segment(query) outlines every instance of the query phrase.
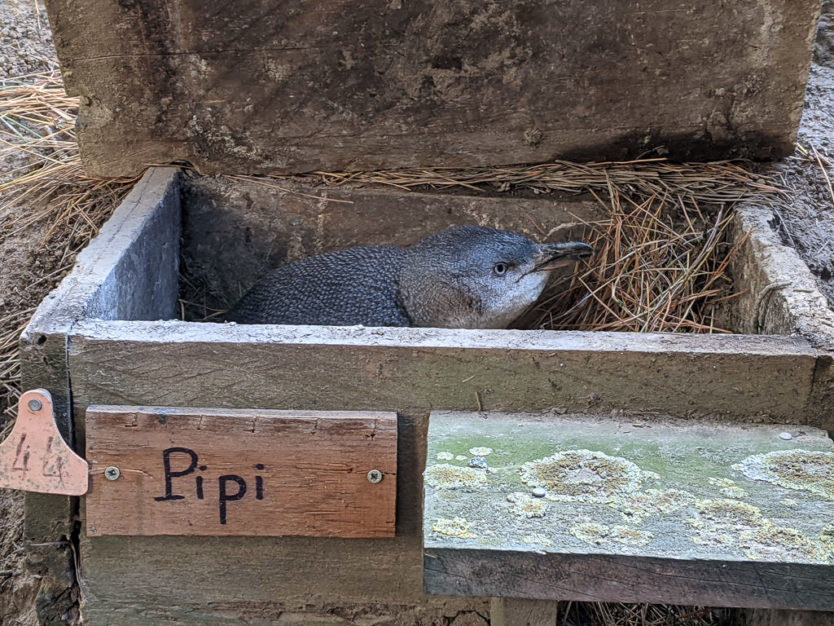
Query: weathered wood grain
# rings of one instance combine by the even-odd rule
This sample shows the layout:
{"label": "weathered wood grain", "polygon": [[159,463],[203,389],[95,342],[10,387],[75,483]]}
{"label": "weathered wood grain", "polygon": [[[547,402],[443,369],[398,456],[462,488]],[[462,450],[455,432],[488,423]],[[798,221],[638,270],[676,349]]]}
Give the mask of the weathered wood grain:
{"label": "weathered wood grain", "polygon": [[814,611],[796,611],[752,609],[743,611],[738,611],[733,622],[733,626],[834,626],[834,613]]}
{"label": "weathered wood grain", "polygon": [[[395,531],[397,418],[395,413],[231,410],[159,407],[90,406],[86,411],[87,457],[90,464],[90,489],[86,498],[86,529],[89,536],[118,535],[212,535],[348,537],[392,537]],[[373,484],[367,476],[370,471],[378,471],[380,480]],[[107,475],[107,468],[117,468],[118,474]]]}
{"label": "weathered wood grain", "polygon": [[771,157],[789,154],[798,124],[819,0],[739,0],[731,8],[708,0],[658,0],[624,5],[617,1],[556,3],[528,0],[505,7],[464,0],[449,3],[373,1],[359,5],[342,1],[309,3],[293,0],[274,8],[252,0],[236,3],[233,13],[219,0],[193,2],[133,1],[127,2],[50,0],[47,6],[65,81],[72,94],[81,96],[78,135],[88,173],[111,176],[138,172],[145,164],[191,161],[203,172],[290,172],[418,166],[457,166],[539,162],[555,158],[598,159],[632,157],[656,146],[677,159],[702,159],[733,156]]}
{"label": "weathered wood grain", "polygon": [[[64,439],[77,450],[83,448],[83,439],[78,440],[72,420],[70,402],[70,379],[67,361],[67,336],[74,323],[88,315],[110,317],[125,315],[152,319],[169,316],[175,304],[177,277],[179,207],[177,169],[156,168],[144,175],[94,241],[79,254],[75,268],[40,305],[22,334],[20,342],[22,389],[45,388],[51,392],[57,425]],[[79,500],[69,497],[27,492],[25,499],[25,530],[28,566],[42,578],[38,615],[46,623],[57,615],[65,615],[77,601],[73,547]],[[120,286],[114,284],[117,276],[127,281]]]}
{"label": "weathered wood grain", "polygon": [[[76,579],[73,564],[74,556],[71,541],[78,509],[78,498],[27,492],[24,498],[24,530],[27,568],[41,577],[39,593],[41,598],[37,608],[38,619],[46,623],[56,615],[67,614],[77,602],[77,595],[72,592]],[[58,316],[51,318],[49,300],[42,304],[25,330],[20,340],[21,380],[22,389],[45,388],[51,392],[56,423],[64,439],[72,445],[74,439],[71,425],[69,380],[67,369],[66,336],[72,320]]]}
{"label": "weathered wood grain", "polygon": [[586,555],[519,552],[509,561],[499,551],[443,549],[433,548],[425,553],[425,587],[428,593],[470,595],[482,593],[522,598],[559,600],[637,602],[734,607],[766,608],[773,607],[829,610],[834,607],[834,568],[827,565],[804,565],[800,567],[786,563],[691,561],[671,559],[646,559],[637,564],[629,556],[592,554]]}
{"label": "weathered wood grain", "polygon": [[558,603],[550,601],[530,600],[512,598],[492,598],[490,606],[490,626],[556,626],[558,615]]}
{"label": "weathered wood grain", "polygon": [[643,334],[630,333],[242,325],[169,322],[87,322],[78,324],[69,345],[70,364],[77,379],[73,395],[80,404],[102,402],[98,395],[105,391],[113,404],[173,404],[275,408],[422,411],[432,408],[506,410],[546,410],[554,407],[572,410],[659,412],[674,415],[722,415],[738,421],[765,420],[815,425],[826,418],[808,403],[816,354],[802,339],[791,337]]}
{"label": "weathered wood grain", "polygon": [[425,589],[443,595],[455,593],[557,600],[587,600],[723,606],[834,609],[834,569],[828,565],[833,555],[828,535],[834,510],[834,493],[825,477],[834,467],[834,445],[824,430],[780,425],[747,425],[634,417],[618,419],[591,416],[432,412],[430,419],[424,505]]}

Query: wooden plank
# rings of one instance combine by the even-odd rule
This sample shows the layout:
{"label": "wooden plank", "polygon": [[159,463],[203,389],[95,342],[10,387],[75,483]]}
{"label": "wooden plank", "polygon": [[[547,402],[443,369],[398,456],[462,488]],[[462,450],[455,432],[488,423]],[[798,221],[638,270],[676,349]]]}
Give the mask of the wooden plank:
{"label": "wooden plank", "polygon": [[467,596],[478,594],[488,587],[495,594],[505,593],[519,598],[609,602],[636,602],[711,606],[765,608],[779,605],[788,608],[831,610],[834,573],[829,565],[805,566],[798,571],[785,564],[748,562],[722,563],[714,561],[676,561],[672,559],[643,559],[637,565],[631,557],[548,553],[540,554],[519,552],[509,563],[496,550],[426,549],[424,564],[426,590],[430,593]]}
{"label": "wooden plank", "polygon": [[467,0],[444,4],[423,0],[405,3],[376,0],[345,9],[343,2],[318,2],[314,9],[299,0],[282,3],[280,9],[265,11],[261,2],[239,2],[232,17],[220,0],[170,3],[157,0],[130,2],[49,0],[47,7],[68,90],[80,98],[79,139],[88,174],[114,176],[138,172],[145,164],[190,161],[202,172],[252,173],[437,166],[464,166],[540,162],[555,158],[608,159],[635,156],[658,146],[677,159],[707,159],[733,156],[772,157],[790,154],[799,119],[820,0],[736,0],[731,13],[711,0],[654,0],[624,6],[620,1],[551,3],[543,0],[525,0],[509,9]]}
{"label": "wooden plank", "polygon": [[210,535],[346,537],[392,537],[395,531],[397,418],[395,413],[236,410],[159,407],[92,406],[87,409],[87,455],[90,465],[90,490],[86,498],[86,528],[89,536],[116,535]]}
{"label": "wooden plank", "polygon": [[834,613],[814,611],[796,611],[751,609],[738,612],[733,622],[734,626],[834,626]]}
{"label": "wooden plank", "polygon": [[[331,602],[423,604],[422,506],[427,420],[432,405],[476,409],[479,395],[487,410],[500,406],[513,410],[595,405],[601,412],[624,406],[671,405],[682,414],[724,411],[746,421],[781,411],[798,422],[809,415],[804,400],[816,353],[801,340],[789,337],[706,337],[626,334],[301,327],[268,327],[160,322],[83,322],[76,325],[67,353],[73,373],[73,411],[80,416],[90,404],[203,405],[245,408],[324,410],[398,410],[397,537],[383,540],[288,537],[89,537],[81,533],[80,551],[85,573],[86,613],[106,622],[111,611],[135,616],[134,624],[152,607],[160,614],[189,623],[201,623],[207,609],[195,614],[194,607],[210,606],[214,617],[230,596],[237,599],[236,607],[267,606],[278,597],[285,603],[309,604],[313,584]],[[165,571],[165,584],[157,579]]]}
{"label": "wooden plank", "polygon": [[[817,281],[794,248],[783,245],[780,235],[771,227],[772,215],[770,208],[750,203],[737,207],[733,223],[735,240],[739,241],[746,235],[740,254],[734,256],[730,269],[732,276],[744,277],[746,292],[735,300],[735,325],[739,332],[751,333],[758,332],[802,335],[819,353],[813,383],[811,404],[830,413],[834,403],[834,312],[829,306],[827,298],[820,292]],[[834,431],[834,418],[827,427]]]}
{"label": "wooden plank", "polygon": [[[634,411],[658,412],[676,415],[721,415],[739,421],[767,418],[774,421],[819,424],[831,418],[829,411],[807,404],[817,353],[798,337],[724,336],[537,331],[311,327],[203,324],[174,322],[84,322],[78,325],[69,345],[70,362],[76,377],[75,395],[81,403],[98,403],[101,391],[125,404],[203,404],[281,408],[426,411],[431,408],[507,410]],[[230,368],[238,372],[235,377],[226,376]]]}
{"label": "wooden plank", "polygon": [[558,602],[511,598],[492,598],[490,606],[490,626],[556,626],[558,617]]}
{"label": "wooden plank", "polygon": [[[176,299],[179,216],[178,171],[170,168],[156,168],[144,175],[91,244],[79,254],[75,268],[39,306],[20,338],[22,389],[45,388],[52,394],[56,423],[64,439],[76,449],[83,449],[83,438],[77,439],[71,415],[67,346],[67,336],[74,323],[86,315],[113,317],[123,315],[151,319],[171,316]],[[56,615],[66,615],[77,601],[71,589],[75,582],[73,545],[78,509],[77,498],[28,492],[25,497],[25,532],[29,565],[42,579],[38,612],[42,621],[49,622]],[[119,287],[116,277],[129,279]],[[129,267],[134,269],[129,276],[123,270]]]}
{"label": "wooden plank", "polygon": [[428,593],[501,596],[555,600],[651,602],[721,606],[834,609],[834,544],[831,540],[834,494],[829,476],[834,474],[834,444],[824,430],[784,425],[748,425],[632,417],[618,419],[579,415],[433,413],[429,424],[424,512],[425,588]]}

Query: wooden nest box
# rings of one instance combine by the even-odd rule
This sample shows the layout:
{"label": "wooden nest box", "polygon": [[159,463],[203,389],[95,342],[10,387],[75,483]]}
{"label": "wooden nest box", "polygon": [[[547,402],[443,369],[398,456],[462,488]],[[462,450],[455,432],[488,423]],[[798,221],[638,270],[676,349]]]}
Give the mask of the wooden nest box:
{"label": "wooden nest box", "polygon": [[[746,290],[733,304],[734,336],[537,331],[234,325],[179,321],[180,272],[185,266],[228,297],[271,263],[361,244],[407,244],[450,224],[478,223],[530,234],[530,217],[547,224],[598,217],[600,208],[580,197],[421,193],[347,185],[336,189],[272,180],[211,176],[408,167],[474,167],[575,159],[629,158],[658,147],[672,158],[778,157],[789,154],[798,124],[818,1],[802,1],[550,3],[539,0],[503,5],[468,2],[264,3],[47,1],[68,90],[81,98],[78,126],[83,160],[91,175],[132,176],[151,164],[190,163],[202,176],[160,166],[149,170],[79,260],[76,270],[41,305],[21,340],[24,385],[50,391],[61,433],[90,464],[89,490],[82,498],[29,493],[25,523],[33,559],[45,574],[43,613],[73,601],[66,590],[81,585],[83,616],[91,623],[145,624],[148,619],[199,624],[273,621],[290,613],[301,623],[320,623],[370,604],[407,624],[479,609],[488,596],[545,600],[649,601],[748,607],[834,609],[829,521],[834,513],[831,486],[793,488],[757,479],[752,454],[807,452],[823,466],[834,452],[822,429],[832,428],[834,372],[824,345],[832,318],[806,267],[769,227],[769,212],[751,205],[738,209],[732,236],[743,244],[731,272]],[[590,496],[579,488],[609,469],[623,480]],[[514,602],[494,603],[493,622],[513,623]],[[775,550],[757,532],[788,527]],[[720,499],[742,503],[716,512]]]}

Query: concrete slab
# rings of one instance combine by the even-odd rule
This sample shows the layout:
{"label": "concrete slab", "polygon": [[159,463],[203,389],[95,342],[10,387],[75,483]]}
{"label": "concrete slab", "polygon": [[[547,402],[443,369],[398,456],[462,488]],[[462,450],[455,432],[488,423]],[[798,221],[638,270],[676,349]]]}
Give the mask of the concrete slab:
{"label": "concrete slab", "polygon": [[[430,418],[425,483],[424,539],[426,588],[429,593],[523,597],[540,599],[668,602],[722,606],[834,608],[834,572],[824,566],[834,559],[834,444],[823,431],[808,427],[739,425],[640,418],[602,419],[587,415],[556,415],[452,413],[433,412]],[[801,579],[801,583],[779,583],[779,576]],[[662,572],[667,577],[662,586],[656,577]]]}

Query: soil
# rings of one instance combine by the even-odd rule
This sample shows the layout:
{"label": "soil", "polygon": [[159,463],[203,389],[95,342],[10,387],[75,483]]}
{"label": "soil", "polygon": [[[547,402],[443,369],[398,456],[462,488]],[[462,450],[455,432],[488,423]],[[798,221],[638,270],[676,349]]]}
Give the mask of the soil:
{"label": "soil", "polygon": [[[54,258],[59,258],[60,250],[31,252],[39,247],[48,227],[45,220],[10,236],[8,225],[13,219],[23,217],[26,207],[20,207],[15,211],[0,212],[0,257],[2,264],[0,271],[0,320],[14,314],[18,324],[24,324],[28,312],[47,294],[58,278],[42,280],[56,269]],[[26,565],[23,540],[23,493],[0,489],[0,624],[11,626],[37,624],[36,604],[41,585],[40,577],[29,571]],[[45,11],[32,0],[0,0],[0,82],[36,73],[48,72],[56,68],[54,49]],[[11,151],[0,151],[0,183],[12,177],[10,170],[26,164],[27,156]],[[0,390],[0,431],[11,416],[7,410],[11,398]]]}
{"label": "soil", "polygon": [[[795,247],[817,277],[821,289],[834,305],[834,200],[820,164],[813,155],[814,147],[830,164],[827,168],[828,176],[834,179],[834,0],[825,0],[806,97],[806,104],[797,141],[812,157],[808,158],[799,153],[776,166],[791,192],[787,198],[774,203],[773,208],[786,243]],[[15,314],[23,324],[27,315],[57,282],[67,264],[61,244],[46,249],[40,246],[49,224],[47,218],[21,230],[9,226],[10,222],[30,214],[36,207],[26,205],[0,214],[0,321]],[[11,626],[37,624],[36,603],[40,585],[40,578],[27,570],[23,551],[22,494],[0,489],[0,624]],[[44,9],[31,0],[0,0],[0,81],[55,69],[54,52]],[[19,153],[0,151],[0,182],[10,177],[9,171],[26,163],[26,157]],[[0,392],[0,433],[11,414],[7,411],[9,398]]]}

